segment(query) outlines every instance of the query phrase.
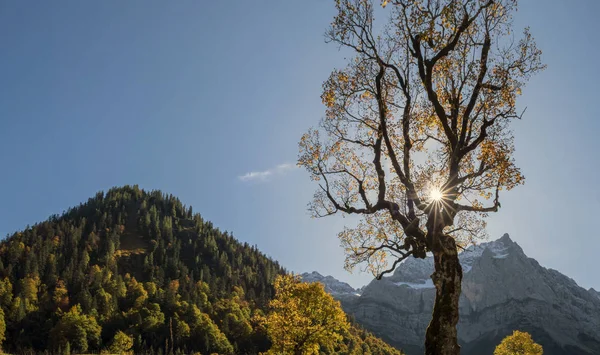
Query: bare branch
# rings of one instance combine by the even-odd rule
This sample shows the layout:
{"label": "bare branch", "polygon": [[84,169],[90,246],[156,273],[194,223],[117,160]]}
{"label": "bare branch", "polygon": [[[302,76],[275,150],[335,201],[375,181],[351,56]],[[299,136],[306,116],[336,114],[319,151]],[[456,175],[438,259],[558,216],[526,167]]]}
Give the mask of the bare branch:
{"label": "bare branch", "polygon": [[500,207],[499,196],[500,184],[498,183],[495,193],[495,198],[493,202],[493,205],[488,207],[470,206],[458,204],[454,203],[454,206],[457,211],[482,212],[481,213],[493,212],[497,212]]}
{"label": "bare branch", "polygon": [[401,257],[396,259],[393,264],[390,268],[378,274],[376,278],[377,280],[381,280],[384,275],[393,272],[396,268],[399,263],[403,261],[407,258],[412,255],[413,251],[409,251],[401,256]]}
{"label": "bare branch", "polygon": [[486,35],[482,50],[481,49],[480,69],[476,84],[472,92],[471,97],[462,117],[462,127],[459,140],[460,147],[464,146],[467,130],[467,126],[472,112],[479,97],[482,86],[483,81],[487,72],[487,68],[488,54],[490,49],[491,43],[491,39],[488,32]]}

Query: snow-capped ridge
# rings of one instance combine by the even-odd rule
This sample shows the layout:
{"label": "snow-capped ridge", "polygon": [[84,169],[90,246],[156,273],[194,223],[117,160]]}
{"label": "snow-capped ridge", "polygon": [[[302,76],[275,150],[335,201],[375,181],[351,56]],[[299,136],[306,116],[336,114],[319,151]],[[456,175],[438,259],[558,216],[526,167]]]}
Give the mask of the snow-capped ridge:
{"label": "snow-capped ridge", "polygon": [[517,244],[511,240],[509,234],[504,234],[502,237],[494,241],[479,244],[470,246],[459,254],[459,259],[463,268],[463,273],[471,272],[474,260],[475,260],[483,256],[484,250],[489,250],[492,254],[492,258],[497,259],[504,259],[508,257],[512,248],[510,248]]}
{"label": "snow-capped ridge", "polygon": [[399,286],[407,286],[414,289],[416,289],[435,288],[435,287],[432,280],[431,279],[427,279],[422,283],[399,282],[397,282],[393,283]]}
{"label": "snow-capped ridge", "polygon": [[[509,234],[504,234],[500,239],[488,242],[470,246],[463,251],[459,253],[459,259],[463,268],[463,273],[468,273],[472,268],[474,261],[482,257],[485,249],[489,250],[493,259],[505,259],[513,252],[523,253],[516,243],[511,240]],[[395,271],[389,280],[394,282],[417,283],[424,283],[430,276],[434,269],[433,262],[433,258],[429,256],[425,259],[409,258],[401,264]]]}
{"label": "snow-capped ridge", "polygon": [[347,295],[360,296],[361,290],[354,289],[348,284],[344,282],[338,280],[330,275],[324,276],[314,270],[313,272],[309,273],[304,273],[300,275],[304,282],[319,282],[323,284],[327,292],[335,296],[342,295]]}
{"label": "snow-capped ridge", "polygon": [[[462,290],[460,300],[459,339],[463,342],[465,355],[488,353],[494,351],[489,339],[509,334],[517,327],[544,334],[540,342],[550,353],[558,355],[600,355],[600,293],[594,289],[582,289],[574,280],[556,270],[544,267],[534,259],[528,257],[517,243],[506,234],[497,240],[470,246],[458,254],[463,269]],[[340,300],[345,310],[350,314],[365,328],[389,340],[391,344],[406,349],[407,355],[422,354],[422,341],[431,314],[436,292],[430,277],[434,268],[432,257],[421,259],[411,257],[400,264],[392,275],[381,280],[374,280],[362,289],[362,297],[334,296]]]}

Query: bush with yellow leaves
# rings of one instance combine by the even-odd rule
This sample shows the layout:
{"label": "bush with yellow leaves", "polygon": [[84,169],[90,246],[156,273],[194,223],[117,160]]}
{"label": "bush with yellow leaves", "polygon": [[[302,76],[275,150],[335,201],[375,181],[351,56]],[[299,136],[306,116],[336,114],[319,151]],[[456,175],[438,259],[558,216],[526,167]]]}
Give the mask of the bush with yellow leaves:
{"label": "bush with yellow leaves", "polygon": [[342,335],[349,330],[349,324],[339,302],[326,292],[321,283],[301,283],[298,276],[277,276],[275,283],[276,296],[270,303],[270,311],[265,320],[265,325],[268,335],[272,342],[272,346],[267,354],[301,354],[306,355],[319,354],[321,347],[331,347],[340,343],[343,339]]}
{"label": "bush with yellow leaves", "polygon": [[543,350],[542,346],[534,342],[530,334],[526,332],[515,330],[512,335],[506,337],[502,341],[496,348],[493,355],[543,355]]}

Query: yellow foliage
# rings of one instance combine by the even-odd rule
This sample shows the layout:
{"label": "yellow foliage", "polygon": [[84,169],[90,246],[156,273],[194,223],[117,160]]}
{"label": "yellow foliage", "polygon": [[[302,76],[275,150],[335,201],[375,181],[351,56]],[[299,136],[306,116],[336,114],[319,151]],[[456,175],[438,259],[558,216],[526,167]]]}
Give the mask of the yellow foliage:
{"label": "yellow foliage", "polygon": [[2,353],[1,348],[2,342],[6,339],[5,335],[6,327],[5,316],[4,312],[1,307],[0,310],[0,353]]}
{"label": "yellow foliage", "polygon": [[53,300],[56,306],[64,311],[66,311],[69,307],[69,302],[68,291],[66,286],[63,280],[59,280],[56,286],[54,291]]}
{"label": "yellow foliage", "polygon": [[[525,29],[518,43],[513,42],[511,17],[517,7],[517,0],[484,1],[450,0],[435,1],[435,7],[423,0],[381,0],[379,4],[390,9],[387,23],[376,23],[374,2],[366,0],[335,0],[337,12],[326,34],[327,40],[353,52],[345,67],[334,69],[324,83],[321,98],[325,106],[325,118],[320,122],[319,129],[312,128],[300,139],[298,164],[306,169],[319,185],[309,206],[314,218],[341,213],[364,216],[365,221],[354,229],[341,231],[340,238],[348,256],[346,266],[350,268],[362,263],[375,273],[383,272],[387,261],[410,255],[422,257],[433,250],[427,234],[444,230],[462,245],[485,236],[485,217],[501,208],[500,197],[506,191],[524,183],[525,178],[514,160],[514,138],[510,123],[523,115],[515,103],[530,77],[544,68],[539,50],[529,30]],[[435,203],[429,198],[432,185],[441,190],[444,199]],[[436,219],[435,228],[427,230],[427,221]]]}
{"label": "yellow foliage", "polygon": [[133,338],[121,331],[118,331],[115,335],[111,344],[107,351],[111,354],[133,354],[133,351],[130,350],[133,346]]}
{"label": "yellow foliage", "polygon": [[493,355],[542,355],[543,351],[542,346],[534,342],[530,334],[526,332],[515,330],[512,335],[506,337],[496,348]]}
{"label": "yellow foliage", "polygon": [[270,311],[264,322],[268,335],[272,342],[272,347],[267,354],[295,354],[300,353],[308,355],[319,354],[320,347],[333,347],[342,340],[342,334],[348,330],[349,324],[339,302],[333,299],[324,289],[321,283],[301,283],[298,276],[278,276],[275,282],[276,297],[270,302]]}

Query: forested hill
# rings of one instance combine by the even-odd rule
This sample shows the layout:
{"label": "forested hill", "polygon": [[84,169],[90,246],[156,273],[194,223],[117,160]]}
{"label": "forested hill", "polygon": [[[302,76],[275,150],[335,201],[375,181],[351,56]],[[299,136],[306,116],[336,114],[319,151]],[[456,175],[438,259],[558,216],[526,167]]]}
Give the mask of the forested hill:
{"label": "forested hill", "polygon": [[[5,326],[3,350],[17,353],[30,350],[36,353],[118,352],[130,349],[136,353],[166,354],[185,353],[254,354],[268,350],[270,343],[263,325],[258,322],[274,295],[273,282],[276,276],[286,272],[280,265],[246,243],[241,243],[228,233],[220,231],[174,197],[157,191],[147,192],[135,186],[126,186],[99,193],[83,204],[10,236],[0,244],[0,339]],[[322,350],[322,353],[383,354],[397,354],[395,350],[365,332],[353,328],[344,337],[344,344],[335,349]]]}

